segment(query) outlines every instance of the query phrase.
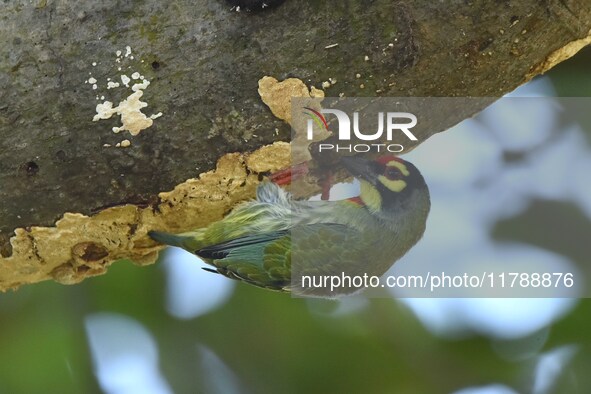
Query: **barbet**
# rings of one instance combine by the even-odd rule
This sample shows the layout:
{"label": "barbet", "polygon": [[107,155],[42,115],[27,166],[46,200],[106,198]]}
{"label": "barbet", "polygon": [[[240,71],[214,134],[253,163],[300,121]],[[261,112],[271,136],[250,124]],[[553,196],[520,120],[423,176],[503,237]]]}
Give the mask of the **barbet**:
{"label": "barbet", "polygon": [[339,286],[312,285],[333,276],[346,277],[381,276],[423,236],[430,207],[429,191],[423,177],[413,164],[392,155],[373,160],[356,157],[343,157],[341,163],[360,183],[359,197],[338,201],[296,201],[289,194],[273,182],[264,182],[258,186],[255,200],[240,204],[222,220],[199,230],[175,235],[153,231],[148,234],[157,242],[180,247],[198,256],[214,268],[208,270],[257,286],[278,291],[290,291],[298,295],[316,297],[336,297],[354,292],[360,289],[350,283],[343,283]]}

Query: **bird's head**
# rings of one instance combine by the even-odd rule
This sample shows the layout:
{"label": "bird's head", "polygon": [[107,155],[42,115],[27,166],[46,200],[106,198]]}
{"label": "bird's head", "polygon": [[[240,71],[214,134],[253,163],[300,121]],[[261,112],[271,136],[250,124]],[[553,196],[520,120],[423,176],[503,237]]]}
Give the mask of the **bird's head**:
{"label": "bird's head", "polygon": [[343,166],[360,181],[360,199],[367,208],[374,213],[379,213],[381,217],[398,216],[405,211],[410,211],[421,208],[428,212],[430,205],[429,191],[424,179],[418,169],[411,163],[394,156],[384,156],[374,160],[370,160],[356,156],[348,156],[341,159]]}

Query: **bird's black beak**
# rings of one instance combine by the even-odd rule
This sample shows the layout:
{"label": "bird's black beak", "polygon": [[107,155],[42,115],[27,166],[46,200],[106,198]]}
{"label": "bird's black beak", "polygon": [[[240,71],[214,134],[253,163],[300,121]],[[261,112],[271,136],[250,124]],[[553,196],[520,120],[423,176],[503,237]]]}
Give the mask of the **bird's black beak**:
{"label": "bird's black beak", "polygon": [[357,156],[343,156],[341,159],[341,163],[346,170],[355,177],[359,179],[364,180],[375,186],[377,183],[377,177],[380,172],[380,168],[375,168],[380,165],[374,161],[365,159]]}

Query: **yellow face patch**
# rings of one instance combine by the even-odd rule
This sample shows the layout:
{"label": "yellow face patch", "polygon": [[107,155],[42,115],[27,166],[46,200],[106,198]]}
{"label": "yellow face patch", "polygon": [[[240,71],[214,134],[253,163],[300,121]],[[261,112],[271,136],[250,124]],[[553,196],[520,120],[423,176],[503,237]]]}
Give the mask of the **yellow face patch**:
{"label": "yellow face patch", "polygon": [[382,199],[380,194],[375,187],[373,187],[368,181],[360,180],[360,197],[364,204],[371,210],[375,212],[379,212],[381,208],[382,204]]}
{"label": "yellow face patch", "polygon": [[394,192],[399,192],[403,190],[407,185],[407,183],[403,180],[391,180],[382,175],[381,174],[378,178],[378,179],[385,187]]}
{"label": "yellow face patch", "polygon": [[392,160],[386,164],[386,166],[391,167],[395,167],[399,169],[404,176],[409,176],[410,174],[406,166],[402,163],[395,160]]}

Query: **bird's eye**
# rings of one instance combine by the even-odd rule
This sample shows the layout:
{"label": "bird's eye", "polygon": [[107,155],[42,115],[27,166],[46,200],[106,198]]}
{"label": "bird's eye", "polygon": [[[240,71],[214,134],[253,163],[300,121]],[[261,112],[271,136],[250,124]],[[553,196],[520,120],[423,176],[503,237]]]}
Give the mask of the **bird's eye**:
{"label": "bird's eye", "polygon": [[390,180],[397,180],[402,178],[402,175],[399,169],[395,167],[387,167],[384,173],[384,176]]}

